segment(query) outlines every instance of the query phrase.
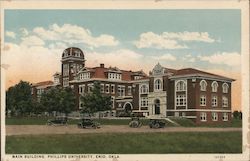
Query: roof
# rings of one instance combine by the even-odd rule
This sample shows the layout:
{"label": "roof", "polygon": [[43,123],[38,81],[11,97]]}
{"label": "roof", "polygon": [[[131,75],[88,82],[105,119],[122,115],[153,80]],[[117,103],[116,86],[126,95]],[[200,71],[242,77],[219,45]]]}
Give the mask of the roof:
{"label": "roof", "polygon": [[42,81],[44,82],[39,82],[32,85],[36,87],[41,86],[48,86],[53,85],[53,82],[51,81]]}
{"label": "roof", "polygon": [[93,76],[90,78],[96,78],[107,79],[106,73],[109,72],[116,72],[117,70],[117,73],[121,73],[122,75],[122,79],[120,80],[125,81],[129,81],[133,80],[133,76],[139,75],[144,77],[148,76],[142,71],[133,71],[121,70],[116,67],[111,67],[107,68],[103,67],[95,67],[91,68],[86,68],[89,70],[92,72],[93,72]]}
{"label": "roof", "polygon": [[197,76],[204,76],[216,78],[222,79],[234,81],[232,80],[235,80],[224,76],[219,75],[210,73],[208,72],[206,72],[192,68],[183,68],[185,69],[176,70],[173,75],[173,77],[180,76],[194,75]]}

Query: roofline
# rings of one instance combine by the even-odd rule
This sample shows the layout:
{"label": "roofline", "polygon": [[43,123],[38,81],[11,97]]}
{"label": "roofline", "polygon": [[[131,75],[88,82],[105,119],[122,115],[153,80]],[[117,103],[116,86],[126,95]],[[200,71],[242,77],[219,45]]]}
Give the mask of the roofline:
{"label": "roofline", "polygon": [[168,78],[172,79],[185,78],[189,77],[202,78],[215,80],[226,81],[232,82],[236,80],[234,79],[233,79],[225,77],[217,76],[213,76],[206,74],[187,74],[185,75],[171,76]]}

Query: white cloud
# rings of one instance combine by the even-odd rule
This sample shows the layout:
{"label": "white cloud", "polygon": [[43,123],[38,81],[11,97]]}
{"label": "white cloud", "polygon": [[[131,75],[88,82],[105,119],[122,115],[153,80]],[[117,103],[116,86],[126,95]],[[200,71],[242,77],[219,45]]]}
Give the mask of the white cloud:
{"label": "white cloud", "polygon": [[19,45],[11,43],[5,43],[4,45],[4,49],[2,55],[2,59],[1,63],[3,64],[7,64],[9,67],[6,72],[7,84],[8,86],[8,82],[13,82],[10,84],[16,83],[21,79],[29,81],[33,83],[36,82],[47,80],[51,80],[53,75],[55,71],[60,71],[60,62],[61,56],[63,49],[49,49],[42,46],[31,46]]}
{"label": "white cloud", "polygon": [[71,44],[78,43],[83,43],[89,45],[90,47],[94,47],[109,46],[115,46],[119,44],[119,41],[115,39],[112,35],[102,34],[96,37],[94,37],[90,31],[90,30],[84,28],[76,25],[66,24],[59,26],[57,24],[53,24],[47,30],[41,27],[37,27],[33,29],[33,32],[44,40],[48,40],[61,41]]}
{"label": "white cloud", "polygon": [[196,60],[197,59],[190,54],[184,54],[186,55],[182,56],[182,60],[186,62],[194,63]]}
{"label": "white cloud", "polygon": [[6,36],[14,39],[16,38],[16,34],[15,33],[10,31],[6,31]]}
{"label": "white cloud", "polygon": [[177,58],[170,54],[163,54],[165,55],[157,56],[153,56],[151,57],[152,59],[160,61],[160,60],[165,61],[175,61],[176,59]]}
{"label": "white cloud", "polygon": [[211,43],[215,42],[215,40],[209,36],[210,35],[206,32],[190,32],[184,31],[186,32],[180,32],[176,33],[170,32],[165,32],[162,34],[162,38],[163,37],[170,39],[177,39],[183,41],[199,41],[204,42]]}
{"label": "white cloud", "polygon": [[235,52],[230,53],[226,52],[221,52],[223,53],[216,53],[210,56],[198,56],[199,59],[203,61],[206,61],[212,64],[218,64],[232,66],[240,66],[241,62],[241,55],[239,53]]}
{"label": "white cloud", "polygon": [[187,46],[185,45],[181,45],[175,40],[164,37],[161,35],[156,34],[152,32],[146,32],[148,33],[143,33],[140,35],[140,39],[139,41],[135,41],[134,44],[135,44],[137,48],[150,48],[165,49],[180,49],[187,48]]}
{"label": "white cloud", "polygon": [[188,48],[185,44],[180,44],[180,40],[183,43],[183,42],[198,41],[202,42],[211,43],[215,42],[215,40],[209,36],[210,35],[206,32],[190,32],[184,31],[186,32],[180,32],[176,33],[172,32],[164,32],[161,34],[156,34],[152,32],[150,32],[142,33],[139,40],[134,42],[137,48],[148,48],[167,49],[179,49]]}
{"label": "white cloud", "polygon": [[22,28],[20,29],[22,36],[27,36],[29,33],[27,29],[26,28]]}
{"label": "white cloud", "polygon": [[36,36],[32,35],[33,36],[23,37],[22,39],[22,43],[21,41],[20,45],[29,46],[43,46],[45,43],[43,40]]}

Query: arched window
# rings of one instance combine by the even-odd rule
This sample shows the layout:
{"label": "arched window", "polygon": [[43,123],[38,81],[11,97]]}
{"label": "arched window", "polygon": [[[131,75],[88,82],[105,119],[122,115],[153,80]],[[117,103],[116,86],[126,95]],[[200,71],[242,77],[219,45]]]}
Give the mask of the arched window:
{"label": "arched window", "polygon": [[186,82],[182,80],[180,81],[178,81],[176,85],[176,91],[186,91],[187,86],[186,88]]}
{"label": "arched window", "polygon": [[214,80],[211,86],[212,88],[212,92],[217,92],[218,85],[219,84],[215,81]]}
{"label": "arched window", "polygon": [[206,91],[207,83],[205,80],[202,80],[200,83],[200,90],[202,91]]}
{"label": "arched window", "polygon": [[223,93],[228,93],[228,89],[229,87],[227,83],[223,83],[222,87],[223,91]]}
{"label": "arched window", "polygon": [[145,84],[141,86],[140,91],[141,94],[147,94],[149,91],[148,86]]}
{"label": "arched window", "polygon": [[154,83],[154,87],[156,87],[153,89],[157,90],[161,90],[162,88],[162,81],[160,79],[156,79]]}

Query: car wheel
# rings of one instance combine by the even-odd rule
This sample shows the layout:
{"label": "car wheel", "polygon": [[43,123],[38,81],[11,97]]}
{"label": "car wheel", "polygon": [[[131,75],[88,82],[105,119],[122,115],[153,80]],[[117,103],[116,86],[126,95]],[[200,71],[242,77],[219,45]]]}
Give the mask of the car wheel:
{"label": "car wheel", "polygon": [[157,122],[155,125],[154,123],[154,128],[159,128],[160,126],[159,122],[158,124]]}

